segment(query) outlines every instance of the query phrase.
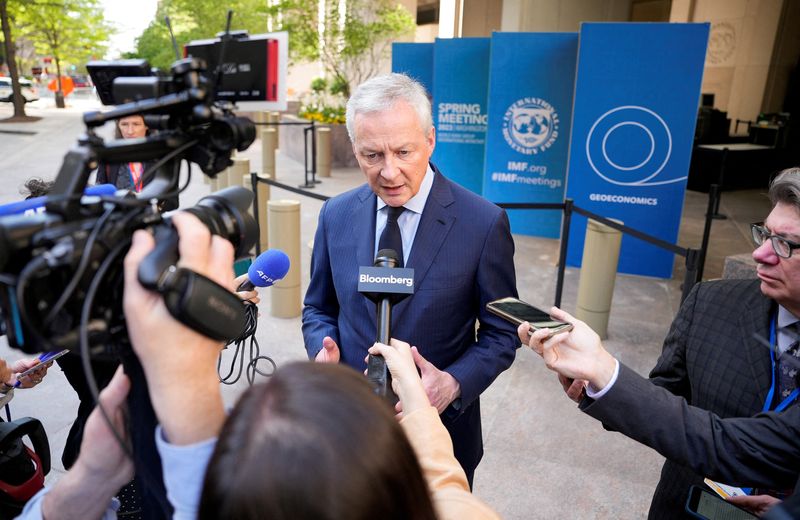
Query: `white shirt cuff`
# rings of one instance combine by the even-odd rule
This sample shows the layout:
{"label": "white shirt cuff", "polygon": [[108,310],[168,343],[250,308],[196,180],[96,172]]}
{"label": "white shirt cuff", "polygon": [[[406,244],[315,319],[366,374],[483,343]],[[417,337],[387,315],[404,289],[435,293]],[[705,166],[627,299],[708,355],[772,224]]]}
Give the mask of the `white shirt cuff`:
{"label": "white shirt cuff", "polygon": [[587,385],[586,392],[588,397],[597,400],[604,396],[613,386],[618,378],[620,365],[619,366],[619,362],[615,357],[615,367],[613,375],[609,382],[603,388],[596,392],[594,388],[591,384]]}

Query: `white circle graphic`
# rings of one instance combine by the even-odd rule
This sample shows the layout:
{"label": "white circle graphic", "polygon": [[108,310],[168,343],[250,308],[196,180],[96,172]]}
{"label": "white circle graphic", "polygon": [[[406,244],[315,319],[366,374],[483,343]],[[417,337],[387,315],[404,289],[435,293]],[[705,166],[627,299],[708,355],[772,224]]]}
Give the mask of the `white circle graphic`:
{"label": "white circle graphic", "polygon": [[[635,105],[625,105],[608,110],[597,119],[591,127],[587,135],[585,148],[587,160],[595,173],[609,183],[626,186],[647,186],[667,184],[682,181],[687,177],[658,181],[650,181],[663,170],[671,157],[672,147],[672,138],[670,130],[664,119],[651,109]],[[647,137],[650,147],[644,160],[632,166],[623,166],[619,164],[619,159],[615,160],[609,156],[607,145],[609,137],[613,132],[625,126],[631,126],[641,129]]]}
{"label": "white circle graphic", "polygon": [[[624,171],[630,171],[635,170],[645,165],[651,158],[655,150],[655,141],[652,132],[645,126],[640,123],[631,121],[625,121],[616,124],[609,129],[605,134],[602,141],[602,148],[603,156],[607,162],[617,169]],[[633,166],[621,166],[612,161],[608,156],[607,149],[607,140],[613,131],[623,126],[635,126],[641,128],[648,135],[650,142],[650,150],[646,158],[641,162]]]}

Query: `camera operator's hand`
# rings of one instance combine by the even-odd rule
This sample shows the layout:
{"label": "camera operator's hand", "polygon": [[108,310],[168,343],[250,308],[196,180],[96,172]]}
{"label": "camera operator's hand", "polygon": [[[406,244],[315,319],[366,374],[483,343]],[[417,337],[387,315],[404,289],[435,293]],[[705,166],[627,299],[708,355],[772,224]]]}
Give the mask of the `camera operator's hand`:
{"label": "camera operator's hand", "polygon": [[[96,407],[87,420],[83,434],[80,454],[73,467],[63,476],[43,499],[42,508],[43,516],[49,520],[81,518],[100,518],[111,499],[133,476],[134,472],[133,462],[127,456],[102,416],[100,410]],[[124,416],[125,402],[131,383],[120,367],[107,387],[100,392],[99,403],[109,416],[116,431],[123,434],[127,431]]]}
{"label": "camera operator's hand", "polygon": [[396,410],[402,413],[410,413],[416,410],[432,406],[429,400],[416,366],[411,346],[407,343],[392,338],[390,346],[376,342],[369,350],[370,354],[383,356],[392,377],[392,389],[400,399]]}
{"label": "camera operator's hand", "polygon": [[[167,438],[172,444],[181,445],[208,439],[217,435],[224,420],[224,411],[219,385],[216,362],[223,345],[181,324],[170,315],[160,294],[143,289],[138,280],[138,268],[142,260],[154,247],[154,238],[146,231],[137,231],[125,261],[125,286],[123,303],[131,342],[144,370],[154,409]],[[206,227],[193,215],[181,212],[172,216],[172,221],[179,234],[179,266],[203,275],[225,287],[229,287],[233,278],[233,246],[219,236],[212,236]]]}

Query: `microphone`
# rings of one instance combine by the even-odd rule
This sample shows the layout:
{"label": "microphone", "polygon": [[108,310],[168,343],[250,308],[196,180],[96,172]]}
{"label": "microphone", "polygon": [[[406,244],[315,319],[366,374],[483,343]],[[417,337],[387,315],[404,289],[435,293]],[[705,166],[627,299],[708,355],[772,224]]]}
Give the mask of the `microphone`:
{"label": "microphone", "polygon": [[268,287],[286,276],[290,267],[290,259],[286,253],[278,249],[269,249],[258,256],[249,267],[248,272],[248,279],[237,288],[237,292],[242,291],[251,291],[256,287]]}
{"label": "microphone", "polygon": [[[376,341],[387,344],[391,341],[391,321],[392,305],[413,293],[414,269],[396,267],[399,263],[397,252],[391,249],[383,249],[377,252],[373,267],[360,267],[359,272],[359,281],[358,290],[368,298],[375,302],[377,310],[376,317],[377,330]],[[391,376],[386,365],[385,359],[381,356],[368,355],[367,376],[376,394],[384,398],[393,405],[397,402],[397,397],[391,389]]]}
{"label": "microphone", "polygon": [[[13,215],[31,212],[36,213],[43,211],[50,196],[46,195],[4,205],[0,205],[0,217],[9,215]],[[113,184],[102,184],[88,187],[84,190],[84,196],[107,196],[114,195],[117,189]]]}

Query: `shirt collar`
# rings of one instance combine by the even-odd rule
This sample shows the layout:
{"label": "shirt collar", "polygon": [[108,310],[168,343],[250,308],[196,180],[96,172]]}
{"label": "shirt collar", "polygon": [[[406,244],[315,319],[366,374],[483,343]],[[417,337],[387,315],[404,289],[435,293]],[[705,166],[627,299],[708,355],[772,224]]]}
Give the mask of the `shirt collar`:
{"label": "shirt collar", "polygon": [[789,326],[799,321],[798,317],[797,317],[781,305],[778,305],[778,312],[777,325],[779,329]]}
{"label": "shirt collar", "polygon": [[[428,197],[432,188],[434,177],[434,172],[429,163],[426,172],[417,194],[410,199],[403,205],[406,209],[418,214],[422,213]],[[377,199],[377,212],[387,205],[379,196]]]}

